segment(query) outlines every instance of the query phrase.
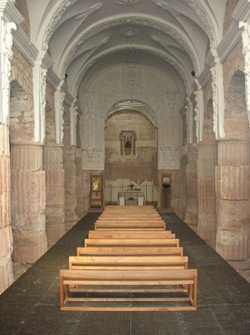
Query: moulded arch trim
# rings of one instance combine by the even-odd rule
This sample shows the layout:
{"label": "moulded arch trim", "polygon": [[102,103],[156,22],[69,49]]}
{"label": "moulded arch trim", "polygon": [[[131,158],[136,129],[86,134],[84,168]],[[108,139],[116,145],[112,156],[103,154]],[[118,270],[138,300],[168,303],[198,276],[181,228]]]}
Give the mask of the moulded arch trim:
{"label": "moulded arch trim", "polygon": [[[158,128],[158,119],[156,114],[151,106],[147,103],[143,101],[139,100],[133,100],[130,104],[128,101],[131,101],[129,100],[124,99],[114,103],[108,108],[107,113],[105,117],[105,125],[106,123],[108,118],[112,116],[114,114],[120,111],[131,110],[142,114],[148,119],[149,119],[155,128]],[[127,102],[127,104],[126,105],[126,100]],[[121,105],[124,104],[124,106]]]}
{"label": "moulded arch trim", "polygon": [[[185,88],[186,93],[188,96],[191,94],[192,88],[192,84],[191,79],[188,72],[186,70],[183,65],[178,62],[172,57],[171,56],[167,57],[165,56],[167,55],[162,52],[158,52],[157,49],[147,48],[137,48],[137,50],[141,50],[146,51],[150,54],[157,55],[155,56],[159,57],[171,65],[176,71],[179,74],[183,81],[183,85]],[[106,52],[99,55],[94,58],[90,61],[87,62],[79,72],[79,75],[76,77],[72,86],[71,92],[73,96],[76,96],[81,84],[80,84],[84,76],[89,69],[94,63],[99,62],[101,58],[105,57],[111,53],[115,52],[113,51],[119,52],[123,50],[123,49],[117,47],[113,49],[108,53]],[[124,49],[126,49],[126,46],[124,46]]]}
{"label": "moulded arch trim", "polygon": [[219,32],[219,28],[217,22],[215,18],[211,13],[211,9],[207,7],[206,3],[201,3],[201,1],[199,0],[189,0],[185,0],[185,1],[194,11],[200,18],[202,22],[206,28],[206,33],[210,42],[211,48],[216,48],[220,42],[223,35]]}
{"label": "moulded arch trim", "polygon": [[43,18],[44,18],[41,26],[38,32],[36,40],[37,41],[36,45],[39,51],[44,50],[42,51],[47,51],[49,43],[49,41],[54,32],[55,32],[57,24],[67,9],[79,0],[57,0],[53,8],[49,10],[49,12],[45,11]]}
{"label": "moulded arch trim", "polygon": [[70,43],[62,54],[62,57],[57,67],[58,73],[63,77],[78,48],[88,39],[101,31],[114,26],[119,25],[126,24],[129,19],[129,24],[134,24],[147,26],[151,26],[159,30],[175,39],[177,43],[182,45],[183,49],[187,52],[193,64],[193,67],[198,74],[201,69],[201,64],[199,64],[199,57],[192,42],[188,36],[184,36],[183,32],[179,28],[169,24],[166,24],[166,22],[158,20],[151,16],[145,15],[139,17],[135,15],[125,16],[122,15],[116,18],[112,17],[107,20],[103,20],[89,27],[79,35]]}

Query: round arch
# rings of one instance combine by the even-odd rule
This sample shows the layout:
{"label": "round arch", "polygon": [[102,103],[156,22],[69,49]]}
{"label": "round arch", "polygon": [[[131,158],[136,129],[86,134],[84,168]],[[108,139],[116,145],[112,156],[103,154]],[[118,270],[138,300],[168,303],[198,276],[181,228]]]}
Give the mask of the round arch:
{"label": "round arch", "polygon": [[142,114],[148,119],[149,119],[155,128],[158,128],[158,121],[157,116],[153,109],[153,108],[143,101],[137,100],[128,100],[124,99],[114,103],[108,110],[106,116],[105,123],[109,117],[110,118],[113,114],[119,112],[117,111],[131,110]]}

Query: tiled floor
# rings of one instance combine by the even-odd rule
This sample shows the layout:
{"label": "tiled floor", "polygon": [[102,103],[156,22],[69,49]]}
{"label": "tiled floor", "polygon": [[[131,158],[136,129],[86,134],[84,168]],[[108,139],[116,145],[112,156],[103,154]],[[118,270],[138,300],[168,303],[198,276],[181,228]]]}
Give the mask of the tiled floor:
{"label": "tiled floor", "polygon": [[174,213],[165,213],[161,214],[167,224],[167,229],[171,230],[176,234],[184,248],[184,254],[189,256],[189,268],[198,268],[198,310],[193,312],[62,312],[59,308],[59,281],[58,276],[60,268],[68,268],[68,255],[75,255],[76,247],[83,244],[83,240],[87,235],[89,229],[93,229],[94,223],[98,217],[98,213],[89,213],[76,225],[10,287],[0,296],[0,335],[81,335],[163,335],[167,334],[182,335],[215,335],[219,334],[250,335],[250,284],[234,270],[181,220]]}

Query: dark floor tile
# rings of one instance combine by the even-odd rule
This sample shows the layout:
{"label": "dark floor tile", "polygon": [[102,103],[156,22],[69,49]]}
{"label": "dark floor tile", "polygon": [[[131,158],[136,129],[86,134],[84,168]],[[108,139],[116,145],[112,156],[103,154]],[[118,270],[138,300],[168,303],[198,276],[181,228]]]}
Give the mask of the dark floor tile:
{"label": "dark floor tile", "polygon": [[0,296],[0,335],[65,335],[82,335],[86,334],[91,335],[167,335],[171,334],[178,335],[217,335],[250,335],[250,284],[244,279],[189,227],[173,213],[161,214],[167,224],[168,228],[176,234],[184,248],[184,254],[189,257],[189,267],[198,268],[198,310],[193,312],[62,312],[59,308],[59,269],[68,267],[68,256],[76,254],[76,247],[82,245],[89,230],[94,228],[94,224],[100,214],[94,213],[89,213],[82,219],[45,254],[12,285]]}

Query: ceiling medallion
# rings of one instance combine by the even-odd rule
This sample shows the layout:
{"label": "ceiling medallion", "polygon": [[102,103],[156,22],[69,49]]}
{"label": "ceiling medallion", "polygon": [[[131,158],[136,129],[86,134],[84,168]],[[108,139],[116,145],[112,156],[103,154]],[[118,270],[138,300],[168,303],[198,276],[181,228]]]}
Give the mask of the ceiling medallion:
{"label": "ceiling medallion", "polygon": [[129,37],[133,37],[138,34],[138,30],[134,28],[126,28],[121,31],[121,36]]}
{"label": "ceiling medallion", "polygon": [[115,0],[115,1],[118,5],[122,5],[129,6],[134,5],[140,2],[140,0]]}

